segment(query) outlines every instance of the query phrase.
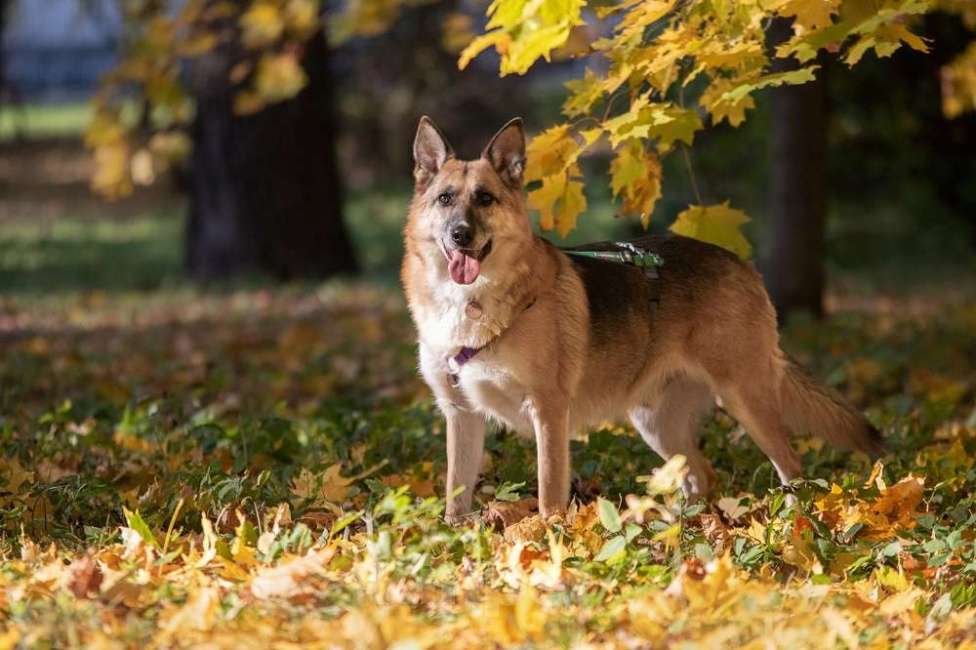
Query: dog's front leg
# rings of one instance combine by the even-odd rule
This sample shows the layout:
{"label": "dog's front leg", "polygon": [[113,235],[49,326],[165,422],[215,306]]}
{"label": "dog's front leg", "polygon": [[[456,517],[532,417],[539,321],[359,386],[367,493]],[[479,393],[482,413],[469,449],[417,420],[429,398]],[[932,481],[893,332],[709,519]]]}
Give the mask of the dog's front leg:
{"label": "dog's front leg", "polygon": [[[447,458],[448,462],[446,482],[447,501],[446,518],[450,523],[457,523],[471,512],[472,498],[483,455],[486,424],[484,418],[478,414],[464,411],[455,407],[445,410],[447,429]],[[464,488],[458,495],[453,494],[458,490]]]}
{"label": "dog's front leg", "polygon": [[569,419],[568,406],[550,401],[534,400],[529,403],[537,445],[539,508],[544,519],[565,512],[569,498],[570,466],[569,437]]}
{"label": "dog's front leg", "polygon": [[[445,417],[447,428],[447,460],[446,495],[447,503],[445,515],[449,522],[456,523],[471,511],[472,498],[483,454],[486,424],[483,416],[472,411],[465,396],[452,379],[445,359],[421,343],[419,349],[420,370],[425,380],[433,391],[439,408]],[[452,496],[455,491],[463,487],[459,494]]]}

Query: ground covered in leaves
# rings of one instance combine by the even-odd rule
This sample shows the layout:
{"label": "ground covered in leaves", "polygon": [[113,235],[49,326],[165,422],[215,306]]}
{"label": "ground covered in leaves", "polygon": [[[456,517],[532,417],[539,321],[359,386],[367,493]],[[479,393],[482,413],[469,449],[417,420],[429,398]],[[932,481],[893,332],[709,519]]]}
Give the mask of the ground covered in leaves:
{"label": "ground covered in leaves", "polygon": [[410,325],[397,292],[361,286],[330,285],[214,292],[176,289],[154,294],[72,294],[72,298],[0,298],[0,647],[346,647],[355,648],[574,647],[976,647],[976,307],[968,303],[912,311],[895,302],[836,314],[825,323],[797,322],[787,329],[786,348],[856,402],[884,432],[890,451],[879,463],[798,439],[810,480],[792,486],[792,499],[776,485],[771,467],[734,422],[720,412],[704,425],[704,445],[720,476],[720,492],[707,504],[686,504],[675,491],[682,463],[663,464],[630,430],[611,423],[574,444],[574,504],[566,519],[545,523],[533,511],[535,461],[531,443],[499,431],[491,433],[479,496],[483,513],[461,527],[443,523],[444,428],[416,374]]}

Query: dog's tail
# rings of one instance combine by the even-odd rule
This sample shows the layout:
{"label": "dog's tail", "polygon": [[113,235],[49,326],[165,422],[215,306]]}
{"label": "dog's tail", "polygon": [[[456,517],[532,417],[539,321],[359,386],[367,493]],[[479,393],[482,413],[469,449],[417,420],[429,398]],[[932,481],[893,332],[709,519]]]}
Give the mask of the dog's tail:
{"label": "dog's tail", "polygon": [[787,358],[780,389],[783,415],[786,425],[795,433],[811,433],[840,448],[858,450],[875,458],[884,452],[884,444],[880,432],[840,394],[814,380],[802,367]]}

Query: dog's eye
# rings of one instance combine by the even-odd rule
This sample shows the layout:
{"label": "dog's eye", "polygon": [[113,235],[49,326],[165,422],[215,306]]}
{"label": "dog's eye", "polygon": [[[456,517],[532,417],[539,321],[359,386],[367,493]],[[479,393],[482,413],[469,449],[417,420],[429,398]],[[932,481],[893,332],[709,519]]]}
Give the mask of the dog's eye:
{"label": "dog's eye", "polygon": [[452,198],[451,194],[446,192],[439,195],[437,199],[440,204],[444,206],[450,205]]}
{"label": "dog's eye", "polygon": [[481,192],[476,195],[476,200],[480,206],[486,207],[491,205],[496,199],[490,194],[486,192]]}

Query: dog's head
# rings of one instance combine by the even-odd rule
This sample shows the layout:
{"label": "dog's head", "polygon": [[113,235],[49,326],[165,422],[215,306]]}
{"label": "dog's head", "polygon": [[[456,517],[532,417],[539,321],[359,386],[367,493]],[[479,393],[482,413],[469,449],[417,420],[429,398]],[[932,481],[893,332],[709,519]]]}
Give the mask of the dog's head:
{"label": "dog's head", "polygon": [[514,263],[522,248],[533,237],[522,190],[525,159],[525,139],[520,118],[513,119],[500,129],[486,146],[478,160],[463,161],[455,158],[453,150],[441,132],[428,117],[423,117],[420,121],[413,148],[415,164],[415,190],[407,232],[422,254],[441,257],[451,278],[456,284],[471,285],[483,272],[487,276],[493,268],[503,269],[508,264]]}

